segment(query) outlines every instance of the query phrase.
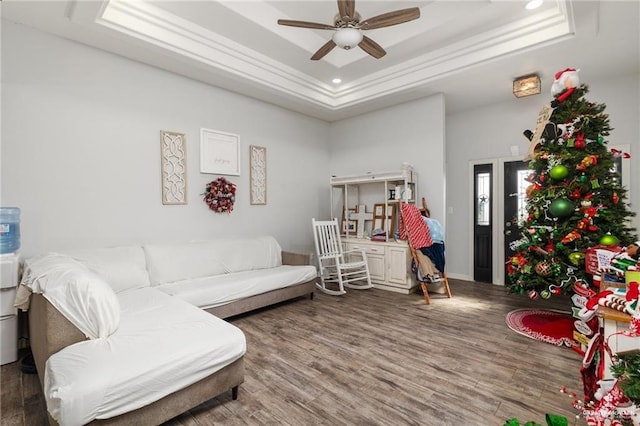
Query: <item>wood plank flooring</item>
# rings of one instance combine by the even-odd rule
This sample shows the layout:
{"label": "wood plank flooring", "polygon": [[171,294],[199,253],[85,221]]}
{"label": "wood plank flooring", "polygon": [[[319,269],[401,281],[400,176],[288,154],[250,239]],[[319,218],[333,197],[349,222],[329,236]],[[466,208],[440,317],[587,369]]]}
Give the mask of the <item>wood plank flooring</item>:
{"label": "wood plank flooring", "polygon": [[[581,357],[570,349],[542,343],[515,333],[505,325],[504,315],[513,309],[531,307],[569,310],[569,299],[534,302],[523,296],[507,295],[501,286],[450,280],[453,298],[432,294],[432,305],[426,306],[421,294],[404,295],[378,290],[351,290],[346,296],[336,297],[316,292],[314,300],[300,299],[231,319],[247,337],[246,378],[240,389],[238,400],[232,402],[230,391],[168,422],[164,426],[244,425],[491,425],[502,426],[508,418],[517,417],[523,424],[530,419],[544,425],[546,412],[568,416],[570,425],[585,425],[584,420],[577,420],[569,396],[559,391],[564,386],[581,395],[580,370]],[[45,406],[36,376],[20,374],[18,362],[1,367],[1,425],[42,425],[46,423]]]}

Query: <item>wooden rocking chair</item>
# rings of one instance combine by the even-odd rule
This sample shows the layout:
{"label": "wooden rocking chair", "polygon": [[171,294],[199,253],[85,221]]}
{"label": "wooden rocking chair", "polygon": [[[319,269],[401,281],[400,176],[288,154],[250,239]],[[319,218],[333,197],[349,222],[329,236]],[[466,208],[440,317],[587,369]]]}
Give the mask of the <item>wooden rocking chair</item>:
{"label": "wooden rocking chair", "polygon": [[[399,202],[399,209],[402,220],[400,221],[405,231],[410,251],[415,264],[419,272],[416,277],[421,286],[426,304],[430,304],[430,299],[428,291],[428,284],[431,283],[442,282],[447,298],[451,298],[452,296],[445,271],[439,271],[437,269],[429,257],[425,255],[417,248],[412,244],[410,232],[407,226],[407,221],[404,215],[403,203],[401,199]],[[428,280],[431,271],[438,271],[439,273],[439,278],[432,280]],[[425,199],[423,198],[422,200],[424,212],[428,212]],[[406,204],[410,208],[415,208],[419,213],[419,210],[414,205]],[[424,226],[428,229],[427,225],[423,221]]]}
{"label": "wooden rocking chair", "polygon": [[[315,247],[321,283],[315,285],[319,290],[330,295],[342,295],[346,293],[344,287],[355,289],[366,289],[373,288],[370,277],[365,250],[354,250],[343,252],[337,218],[329,221],[319,221],[312,219]],[[335,287],[337,283],[337,289],[329,288],[330,282]]]}

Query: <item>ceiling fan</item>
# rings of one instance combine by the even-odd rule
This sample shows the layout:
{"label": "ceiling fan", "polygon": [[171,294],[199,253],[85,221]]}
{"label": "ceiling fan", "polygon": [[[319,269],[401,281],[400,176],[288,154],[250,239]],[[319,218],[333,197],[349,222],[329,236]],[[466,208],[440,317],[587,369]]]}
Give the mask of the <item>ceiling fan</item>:
{"label": "ceiling fan", "polygon": [[347,50],[357,46],[376,59],[383,57],[387,53],[380,45],[362,33],[362,31],[381,28],[399,24],[420,18],[420,11],[417,7],[398,10],[382,14],[362,21],[360,14],[355,11],[355,0],[337,0],[339,14],[335,16],[333,25],[293,20],[279,19],[277,24],[288,26],[314,29],[331,30],[335,31],[331,39],[315,52],[310,60],[318,60],[322,58],[337,46]]}

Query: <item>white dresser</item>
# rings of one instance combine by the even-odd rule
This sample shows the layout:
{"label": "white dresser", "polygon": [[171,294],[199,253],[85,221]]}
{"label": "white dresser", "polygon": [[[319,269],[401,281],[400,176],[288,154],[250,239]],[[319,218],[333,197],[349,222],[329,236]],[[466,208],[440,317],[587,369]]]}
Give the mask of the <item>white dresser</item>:
{"label": "white dresser", "polygon": [[405,294],[411,293],[417,284],[411,277],[410,270],[411,255],[406,241],[390,241],[386,242],[372,241],[368,239],[348,238],[343,238],[342,241],[345,247],[345,251],[356,249],[363,249],[367,255],[367,259],[371,280],[375,288],[387,290]]}
{"label": "white dresser", "polygon": [[18,324],[17,309],[13,307],[18,283],[19,257],[18,253],[0,254],[0,365],[11,363],[17,361],[18,357]]}

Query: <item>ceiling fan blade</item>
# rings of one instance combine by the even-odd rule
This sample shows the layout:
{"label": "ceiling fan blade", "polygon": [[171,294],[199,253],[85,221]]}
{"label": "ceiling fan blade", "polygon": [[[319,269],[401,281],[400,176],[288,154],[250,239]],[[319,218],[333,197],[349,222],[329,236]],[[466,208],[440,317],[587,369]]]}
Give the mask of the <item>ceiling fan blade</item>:
{"label": "ceiling fan blade", "polygon": [[332,25],[318,23],[302,21],[293,20],[279,19],[277,24],[288,26],[305,28],[318,29],[335,30],[335,27]]}
{"label": "ceiling fan blade", "polygon": [[386,51],[378,44],[367,36],[363,36],[363,40],[357,45],[367,53],[377,59],[379,59],[386,55]]}
{"label": "ceiling fan blade", "polygon": [[355,0],[337,0],[339,13],[339,18],[349,17],[344,21],[348,21],[354,18],[355,12]]}
{"label": "ceiling fan blade", "polygon": [[311,60],[318,60],[322,58],[327,54],[335,47],[336,47],[336,43],[332,40],[330,40],[326,43],[317,51],[314,54],[311,58]]}
{"label": "ceiling fan blade", "polygon": [[386,27],[399,24],[420,18],[420,12],[419,8],[415,7],[413,8],[403,9],[390,12],[376,16],[360,22],[359,29],[368,30]]}

